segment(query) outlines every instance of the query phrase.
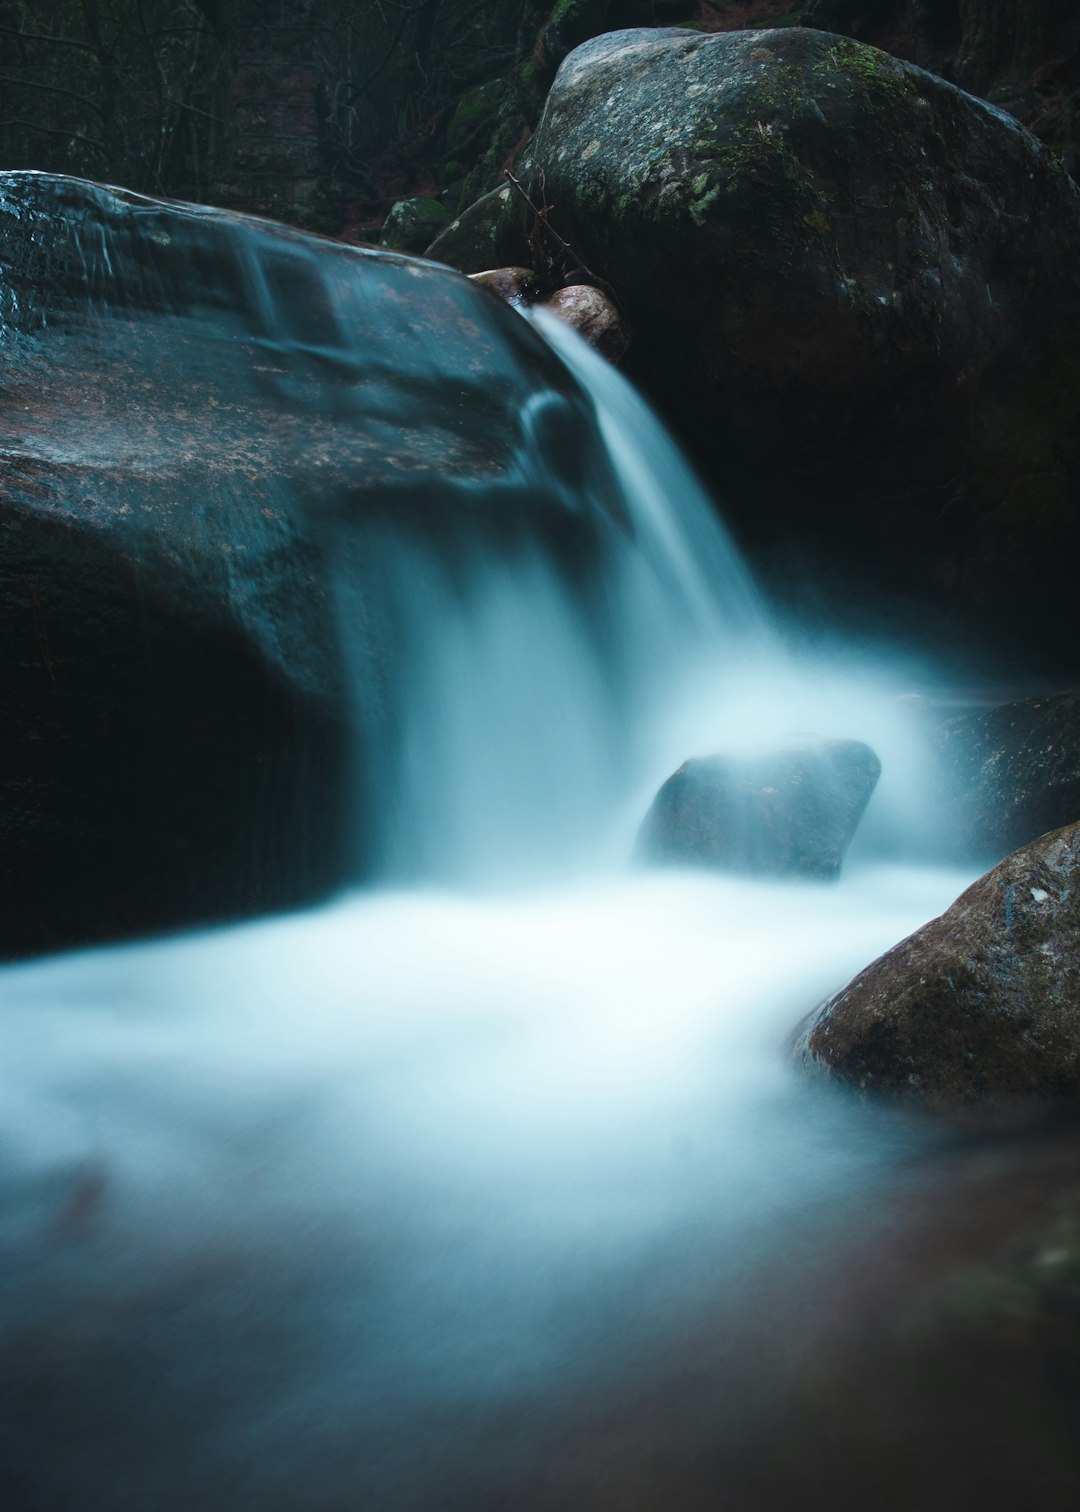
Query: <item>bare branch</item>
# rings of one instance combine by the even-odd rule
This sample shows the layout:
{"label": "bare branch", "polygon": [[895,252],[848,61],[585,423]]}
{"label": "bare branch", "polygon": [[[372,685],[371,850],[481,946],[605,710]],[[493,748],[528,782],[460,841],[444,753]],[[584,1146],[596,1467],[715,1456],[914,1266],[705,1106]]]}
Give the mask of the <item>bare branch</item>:
{"label": "bare branch", "polygon": [[40,41],[46,43],[51,47],[62,46],[74,48],[84,51],[93,53],[95,49],[85,42],[57,35],[53,35],[23,31],[15,28],[0,26],[0,35],[12,36],[24,41]]}
{"label": "bare branch", "polygon": [[552,237],[573,261],[573,265],[581,269],[596,285],[610,295],[616,306],[620,303],[616,292],[612,286],[593,272],[570,244],[555,229],[550,223],[548,216],[553,206],[546,205],[541,208],[535,205],[523,186],[510,169],[504,169],[503,175],[507,180],[519,193],[536,218],[534,233],[538,230]]}
{"label": "bare branch", "polygon": [[102,113],[101,105],[90,97],[60,86],[0,74],[0,84],[5,84],[18,88],[23,87],[69,98],[87,106],[101,117]]}
{"label": "bare branch", "polygon": [[12,118],[0,122],[0,130],[15,127],[62,137],[69,141],[77,141],[101,154],[108,162],[108,154],[103,145],[79,132],[44,126],[24,119]]}

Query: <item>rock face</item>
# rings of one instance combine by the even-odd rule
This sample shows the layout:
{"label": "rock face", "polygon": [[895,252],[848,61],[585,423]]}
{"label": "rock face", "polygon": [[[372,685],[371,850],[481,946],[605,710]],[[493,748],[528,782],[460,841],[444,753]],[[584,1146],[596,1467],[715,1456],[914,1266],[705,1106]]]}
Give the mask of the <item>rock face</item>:
{"label": "rock face", "polygon": [[447,225],[451,218],[449,211],[437,200],[421,197],[414,197],[395,202],[388,214],[381,233],[380,242],[382,246],[406,252],[421,253]]}
{"label": "rock face", "polygon": [[[1080,420],[1080,294],[1073,275],[1080,250],[1080,192],[1056,159],[1007,115],[923,71],[847,39],[798,27],[708,35],[669,30],[615,32],[587,42],[564,61],[518,176],[577,258],[613,286],[636,333],[630,368],[722,486],[745,531],[771,538],[779,522],[819,552],[869,566],[880,580],[998,610],[1004,590],[1014,611],[1037,600],[1043,634],[1052,615],[1072,623],[1071,610],[1044,590],[1064,583],[1078,543],[1076,493]],[[470,256],[478,236],[505,261],[526,261],[531,215],[519,196],[498,192],[438,241],[431,254],[455,263]]]}
{"label": "rock face", "polygon": [[1077,117],[1080,28],[1074,7],[1059,0],[1032,0],[1004,5],[997,0],[874,0],[805,0],[800,17],[803,24],[855,36],[932,70],[1006,109],[1042,139],[1060,151],[1069,171],[1075,174],[1080,159]]}
{"label": "rock face", "polygon": [[545,305],[551,312],[571,326],[591,345],[612,362],[619,362],[625,355],[630,345],[630,333],[614,302],[599,289],[589,285],[571,284],[555,291]]}
{"label": "rock face", "polygon": [[[366,818],[375,799],[355,784],[363,773],[378,793],[399,671],[378,553],[389,528],[438,548],[450,525],[463,547],[473,532],[526,533],[582,556],[591,529],[581,481],[604,462],[589,403],[529,325],[459,276],[394,254],[356,251],[266,223],[39,175],[0,174],[0,394],[0,953],[17,954],[290,904],[323,891],[363,864]],[[544,421],[542,447],[529,428]]]}
{"label": "rock face", "polygon": [[666,864],[703,865],[761,875],[834,879],[880,775],[880,763],[871,748],[855,740],[805,742],[756,758],[711,757],[686,761],[662,786],[642,826],[637,847],[643,859]]}
{"label": "rock face", "polygon": [[951,844],[969,854],[1001,854],[1016,849],[1051,830],[1080,821],[1080,693],[1070,692],[1016,701],[985,712],[960,716],[944,724],[937,739],[944,788],[943,807],[954,817],[949,836]]}
{"label": "rock face", "polygon": [[540,282],[530,269],[522,267],[501,267],[483,270],[469,275],[472,281],[506,303],[517,309],[525,308],[534,304],[543,296]]}
{"label": "rock face", "polygon": [[947,1112],[989,1099],[1077,1099],[1080,1084],[1080,824],[1059,830],[1015,852],[961,895],[951,908],[874,962],[814,1015],[798,1037],[795,1054],[865,1092],[894,1094]]}

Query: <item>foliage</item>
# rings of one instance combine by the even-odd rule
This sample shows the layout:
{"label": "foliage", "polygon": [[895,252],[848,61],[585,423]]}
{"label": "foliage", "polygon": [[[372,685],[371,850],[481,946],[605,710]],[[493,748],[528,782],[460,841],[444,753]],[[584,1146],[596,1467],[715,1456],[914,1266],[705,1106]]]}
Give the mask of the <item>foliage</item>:
{"label": "foliage", "polygon": [[[395,199],[441,193],[452,208],[493,185],[529,138],[559,63],[570,49],[606,28],[694,21],[715,9],[703,0],[290,0],[279,7],[266,0],[0,0],[1,44],[0,167],[37,168],[107,180],[139,191],[253,207],[338,229],[343,201],[353,201],[352,221],[370,235]],[[276,128],[278,140],[303,133],[317,166],[296,175],[271,143],[259,169],[240,161],[252,149],[253,117],[272,115],[306,91],[306,124]],[[245,197],[244,174],[260,178],[261,205]]]}
{"label": "foliage", "polygon": [[497,79],[513,66],[525,37],[532,39],[541,7],[518,0],[323,0],[316,8],[318,65],[325,92],[325,131],[331,171],[339,179],[375,189],[376,197],[389,197],[386,191],[430,192],[433,187],[431,165],[458,104],[468,91]]}
{"label": "foliage", "polygon": [[214,111],[214,88],[223,53],[215,0],[0,0],[0,89],[0,163],[7,167],[30,167],[116,181],[141,191],[201,193],[219,122]]}

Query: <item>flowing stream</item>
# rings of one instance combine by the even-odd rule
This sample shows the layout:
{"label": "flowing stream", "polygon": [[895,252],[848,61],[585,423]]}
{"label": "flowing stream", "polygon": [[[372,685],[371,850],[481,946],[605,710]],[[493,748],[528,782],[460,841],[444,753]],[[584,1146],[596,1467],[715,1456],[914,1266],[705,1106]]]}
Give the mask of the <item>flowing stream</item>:
{"label": "flowing stream", "polygon": [[[473,549],[450,570],[430,547],[381,535],[384,592],[399,605],[406,669],[384,804],[380,882],[294,916],[6,967],[1,976],[4,1052],[0,1062],[0,1297],[3,1506],[170,1512],[197,1507],[393,1512],[554,1505],[567,1458],[616,1402],[683,1359],[709,1412],[662,1429],[677,1473],[707,1476],[702,1450],[767,1426],[799,1375],[807,1335],[791,1304],[851,1235],[887,1230],[902,1194],[934,1158],[935,1135],[802,1080],[785,1059],[785,1039],[799,1019],[871,958],[949,904],[971,877],[927,860],[934,817],[925,811],[920,716],[900,695],[934,688],[937,671],[885,649],[826,644],[775,622],[673,447],[619,377],[554,329],[550,337],[594,396],[617,488],[606,559],[585,608],[540,549]],[[688,755],[760,746],[803,731],[867,739],[883,758],[883,777],[838,886],[811,887],[631,866],[635,832],[658,784]],[[689,1505],[643,1489],[610,1504],[658,1512]]]}

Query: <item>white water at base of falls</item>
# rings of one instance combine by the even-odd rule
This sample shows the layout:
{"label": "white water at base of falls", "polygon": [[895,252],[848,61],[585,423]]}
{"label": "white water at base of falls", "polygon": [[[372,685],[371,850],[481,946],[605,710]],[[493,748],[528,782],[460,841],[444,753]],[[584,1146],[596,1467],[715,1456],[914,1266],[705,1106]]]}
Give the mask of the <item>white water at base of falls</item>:
{"label": "white water at base of falls", "polygon": [[[965,878],[946,872],[857,867],[837,889],[756,884],[702,874],[614,876],[509,899],[419,891],[356,896],[315,912],[192,937],[34,963],[5,972],[5,1054],[0,1075],[2,1373],[49,1380],[47,1413],[24,1394],[0,1431],[3,1461],[43,1496],[70,1494],[86,1509],[215,1507],[225,1485],[235,1506],[374,1509],[485,1508],[541,1475],[548,1448],[630,1384],[642,1387],[670,1342],[736,1334],[757,1274],[777,1270],[780,1292],[826,1256],[844,1226],[872,1229],[933,1137],[804,1082],[784,1058],[784,1037],[809,1006],[955,895]],[[736,1356],[722,1382],[742,1411],[773,1412],[791,1367],[782,1361],[764,1386]],[[57,1422],[64,1424],[65,1453],[53,1454]]]}
{"label": "white water at base of falls", "polygon": [[[397,558],[418,615],[390,823],[389,874],[412,876],[292,917],[8,967],[1,974],[4,1050],[0,1065],[0,1334],[0,1448],[11,1510],[75,1504],[84,1512],[173,1512],[198,1507],[394,1512],[505,1507],[551,1469],[550,1453],[590,1412],[702,1326],[736,1333],[753,1277],[768,1269],[780,1289],[827,1254],[849,1225],[887,1222],[891,1190],[935,1136],[801,1078],[785,1059],[785,1039],[799,1019],[873,957],[948,905],[971,876],[917,860],[925,814],[917,716],[896,700],[919,670],[871,650],[812,653],[779,643],[744,572],[678,460],[619,383],[573,359],[593,387],[632,521],[593,624],[542,560],[480,561],[463,595],[425,558]],[[628,870],[635,830],[656,787],[686,756],[763,745],[804,731],[867,739],[883,758],[884,778],[837,887]],[[787,1388],[783,1348],[758,1401],[736,1358],[724,1380],[733,1411],[768,1415]]]}

